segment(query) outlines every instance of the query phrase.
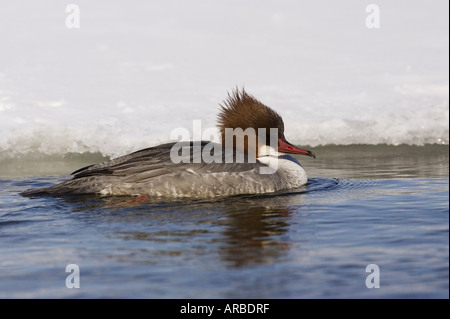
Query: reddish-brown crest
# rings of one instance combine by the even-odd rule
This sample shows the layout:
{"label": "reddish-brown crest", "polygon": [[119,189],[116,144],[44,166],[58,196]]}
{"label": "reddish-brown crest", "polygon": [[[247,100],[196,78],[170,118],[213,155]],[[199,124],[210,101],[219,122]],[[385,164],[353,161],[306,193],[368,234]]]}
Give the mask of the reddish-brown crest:
{"label": "reddish-brown crest", "polygon": [[267,141],[269,141],[270,128],[278,128],[278,138],[284,138],[284,124],[280,115],[275,111],[247,93],[244,89],[240,91],[237,89],[232,91],[232,94],[228,93],[228,99],[224,101],[218,116],[218,126],[220,130],[222,139],[222,145],[225,145],[225,128],[233,128],[231,129],[241,128],[244,130],[248,128],[253,128],[257,133],[259,128],[267,129],[266,130]]}

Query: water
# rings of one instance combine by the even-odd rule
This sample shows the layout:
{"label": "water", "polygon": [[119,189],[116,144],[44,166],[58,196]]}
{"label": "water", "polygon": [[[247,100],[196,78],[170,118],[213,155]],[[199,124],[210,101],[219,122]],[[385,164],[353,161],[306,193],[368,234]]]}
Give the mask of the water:
{"label": "water", "polygon": [[[139,298],[449,298],[449,265],[448,146],[437,145],[419,146],[355,146],[332,146],[316,148],[317,160],[303,159],[303,164],[311,177],[308,185],[292,192],[260,196],[241,196],[212,200],[151,201],[134,203],[130,197],[24,198],[17,193],[31,187],[43,186],[66,179],[65,175],[49,173],[48,162],[41,165],[46,174],[42,175],[35,161],[34,175],[23,169],[24,162],[8,166],[9,176],[0,180],[0,297],[7,298],[104,298],[108,297]],[[65,284],[67,264],[77,264],[80,270],[80,288],[68,289]],[[380,288],[367,289],[365,267],[374,263],[380,267]],[[68,171],[93,159],[91,155],[65,164]],[[60,159],[53,159],[55,170],[64,165]]]}

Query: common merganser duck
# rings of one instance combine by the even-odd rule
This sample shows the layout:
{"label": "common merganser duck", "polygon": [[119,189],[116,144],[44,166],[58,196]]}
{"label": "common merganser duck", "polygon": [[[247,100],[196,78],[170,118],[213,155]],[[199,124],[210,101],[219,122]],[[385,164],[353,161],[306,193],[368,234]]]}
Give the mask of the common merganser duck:
{"label": "common merganser duck", "polygon": [[288,154],[300,154],[316,158],[313,152],[298,148],[285,140],[283,120],[279,114],[242,90],[234,90],[228,97],[218,114],[218,125],[221,134],[222,144],[204,141],[170,143],[148,148],[111,160],[79,169],[72,173],[73,178],[53,186],[28,190],[21,194],[25,196],[38,196],[42,195],[59,196],[89,194],[112,195],[129,195],[172,198],[184,197],[199,198],[245,194],[261,194],[296,188],[306,184],[308,179],[305,171],[298,161]]}

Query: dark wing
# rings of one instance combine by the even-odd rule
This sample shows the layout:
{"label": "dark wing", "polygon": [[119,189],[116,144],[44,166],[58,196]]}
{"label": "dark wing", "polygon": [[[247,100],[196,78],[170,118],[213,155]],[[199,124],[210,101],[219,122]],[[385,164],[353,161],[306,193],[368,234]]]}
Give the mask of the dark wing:
{"label": "dark wing", "polygon": [[74,179],[83,177],[103,175],[112,175],[115,171],[124,169],[128,167],[143,168],[142,164],[145,163],[149,164],[158,162],[164,154],[170,153],[170,150],[174,143],[170,143],[144,149],[143,149],[115,159],[92,165],[81,168],[73,172]]}
{"label": "dark wing", "polygon": [[[72,173],[75,179],[92,176],[122,176],[131,181],[135,179],[140,180],[151,178],[164,175],[175,175],[181,172],[191,169],[198,173],[207,172],[232,172],[249,171],[264,165],[255,160],[244,156],[244,162],[236,164],[236,151],[229,154],[218,144],[212,145],[222,150],[221,154],[215,154],[213,157],[218,160],[210,162],[205,162],[201,152],[197,151],[196,144],[192,142],[182,142],[180,143],[169,143],[144,149],[112,160],[82,168]],[[171,150],[175,145],[180,152],[183,146],[187,155],[183,157],[181,162],[175,163],[171,158]],[[208,143],[212,151],[211,142],[203,141],[199,143],[202,152]]]}

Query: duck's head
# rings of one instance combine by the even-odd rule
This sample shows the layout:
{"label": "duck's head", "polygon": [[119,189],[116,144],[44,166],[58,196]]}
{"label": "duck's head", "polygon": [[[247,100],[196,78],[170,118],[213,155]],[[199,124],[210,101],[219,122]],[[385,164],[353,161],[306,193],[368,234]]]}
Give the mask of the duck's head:
{"label": "duck's head", "polygon": [[271,108],[265,105],[252,96],[246,93],[244,89],[240,91],[237,89],[231,92],[221,106],[221,110],[218,116],[218,126],[220,130],[222,143],[224,147],[231,146],[236,149],[241,150],[248,154],[253,154],[257,157],[270,155],[291,154],[299,154],[309,156],[315,158],[315,154],[310,151],[298,148],[287,141],[284,135],[284,124],[283,120],[279,114]]}

